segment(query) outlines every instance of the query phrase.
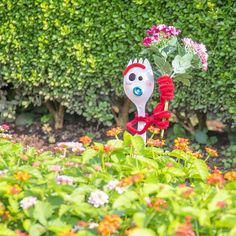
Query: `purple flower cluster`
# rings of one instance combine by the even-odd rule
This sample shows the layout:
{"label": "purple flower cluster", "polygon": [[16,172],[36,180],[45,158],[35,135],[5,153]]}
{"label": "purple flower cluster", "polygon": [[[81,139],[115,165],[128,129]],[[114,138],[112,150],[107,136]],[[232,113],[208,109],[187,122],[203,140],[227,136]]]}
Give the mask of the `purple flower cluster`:
{"label": "purple flower cluster", "polygon": [[74,181],[74,179],[72,177],[64,175],[58,175],[56,179],[57,183],[63,185],[72,185]]}
{"label": "purple flower cluster", "polygon": [[202,69],[206,71],[208,68],[208,57],[207,50],[204,44],[195,42],[190,38],[186,38],[182,39],[183,43],[184,43],[185,47],[191,49],[194,53],[198,55],[198,56],[201,61],[202,65]]}
{"label": "purple flower cluster", "polygon": [[172,36],[176,36],[180,34],[181,30],[178,29],[173,26],[168,26],[164,24],[162,24],[155,26],[155,25],[150,28],[150,29],[145,32],[149,35],[151,36],[144,38],[143,43],[144,46],[149,46],[154,43],[159,41],[159,40],[163,39],[163,37],[161,37],[161,34],[164,34],[164,38],[167,38],[171,37]]}
{"label": "purple flower cluster", "polygon": [[88,202],[93,205],[93,206],[97,208],[106,204],[109,200],[109,196],[104,192],[100,190],[95,190],[97,191],[92,192],[89,197]]}
{"label": "purple flower cluster", "polygon": [[27,209],[36,204],[37,199],[36,197],[28,196],[30,197],[26,197],[20,201],[20,205],[23,209]]}

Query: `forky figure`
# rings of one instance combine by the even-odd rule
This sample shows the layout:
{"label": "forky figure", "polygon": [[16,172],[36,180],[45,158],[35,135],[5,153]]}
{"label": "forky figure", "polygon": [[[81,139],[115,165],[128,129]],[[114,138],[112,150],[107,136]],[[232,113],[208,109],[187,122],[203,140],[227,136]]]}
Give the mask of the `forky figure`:
{"label": "forky figure", "polygon": [[172,80],[169,75],[163,75],[157,79],[157,83],[159,87],[160,100],[154,109],[150,116],[145,113],[145,107],[147,102],[151,96],[153,92],[154,88],[154,75],[150,63],[146,58],[143,62],[142,58],[138,60],[136,58],[133,63],[131,59],[127,66],[123,72],[124,80],[124,90],[127,96],[135,105],[137,109],[137,113],[132,121],[127,123],[127,129],[133,134],[137,134],[141,136],[146,144],[146,131],[152,124],[161,129],[167,129],[169,125],[169,119],[171,115],[170,111],[166,109],[165,104],[168,101],[172,100],[174,95],[174,85]]}

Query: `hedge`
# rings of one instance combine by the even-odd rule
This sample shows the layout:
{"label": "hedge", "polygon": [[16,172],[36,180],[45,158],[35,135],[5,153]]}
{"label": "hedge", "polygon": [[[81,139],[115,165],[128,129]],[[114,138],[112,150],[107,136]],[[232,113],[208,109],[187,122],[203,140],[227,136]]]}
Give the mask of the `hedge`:
{"label": "hedge", "polygon": [[56,120],[56,127],[62,127],[64,111],[81,114],[89,121],[95,121],[110,126],[114,117],[119,124],[126,122],[130,104],[124,96],[122,85],[122,72],[130,58],[139,57],[142,49],[142,39],[145,35],[145,30],[154,24],[165,23],[183,29],[182,37],[186,36],[205,43],[209,51],[209,71],[205,73],[197,73],[192,81],[192,86],[188,88],[177,84],[177,92],[173,106],[177,111],[190,111],[209,112],[215,114],[221,119],[231,124],[236,121],[236,109],[234,103],[234,98],[236,94],[235,69],[235,35],[233,18],[236,6],[235,1],[200,1],[134,0],[117,0],[109,1],[91,0],[87,1],[77,0],[66,0],[62,1],[48,0],[2,0],[0,4],[0,14],[2,18],[0,28],[0,73],[5,82],[12,84],[23,96],[22,104],[26,106],[31,103],[35,105],[45,104]]}

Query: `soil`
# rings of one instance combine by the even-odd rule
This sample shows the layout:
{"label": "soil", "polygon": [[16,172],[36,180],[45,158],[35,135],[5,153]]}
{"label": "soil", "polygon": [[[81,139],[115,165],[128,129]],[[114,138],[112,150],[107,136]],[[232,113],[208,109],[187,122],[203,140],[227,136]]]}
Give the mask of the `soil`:
{"label": "soil", "polygon": [[[92,126],[85,122],[79,122],[75,123],[71,122],[66,123],[62,129],[54,130],[50,124],[46,124],[42,125],[39,121],[35,121],[32,125],[17,126],[14,124],[9,125],[11,128],[9,132],[11,134],[14,141],[22,143],[25,146],[29,146],[34,147],[43,151],[50,151],[54,150],[56,143],[61,142],[79,142],[79,138],[85,135],[90,136],[94,141],[103,142],[109,139],[106,135],[106,131],[110,128],[104,127]],[[219,157],[215,158],[210,158],[208,161],[208,165],[213,169],[215,165],[224,172],[228,171],[226,170],[236,169],[236,156],[232,157],[230,153],[227,151],[229,148],[229,142],[226,134],[216,132],[209,135],[218,136],[218,143],[214,146],[219,152]],[[204,149],[204,146],[201,147]]]}

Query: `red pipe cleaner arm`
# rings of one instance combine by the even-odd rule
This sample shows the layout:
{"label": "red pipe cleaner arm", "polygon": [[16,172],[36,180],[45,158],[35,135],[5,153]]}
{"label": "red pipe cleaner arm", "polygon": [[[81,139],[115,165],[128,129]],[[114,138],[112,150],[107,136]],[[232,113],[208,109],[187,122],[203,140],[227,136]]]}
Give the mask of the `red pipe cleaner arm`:
{"label": "red pipe cleaner arm", "polygon": [[[172,100],[174,96],[174,86],[172,78],[168,75],[163,75],[157,79],[157,83],[159,87],[160,99],[160,101],[154,109],[153,112],[154,115],[155,113],[158,120],[159,118],[160,122],[165,122],[163,124],[163,126],[159,124],[159,128],[163,129],[167,129],[169,125],[169,120],[160,121],[163,119],[162,111],[163,113],[165,106],[165,104],[166,102]],[[169,116],[168,118],[170,118],[171,115],[169,110],[165,111]],[[165,118],[167,117],[163,117]],[[161,124],[163,123],[159,123]]]}
{"label": "red pipe cleaner arm", "polygon": [[[150,116],[146,115],[145,117],[141,117],[135,116],[135,118],[131,121],[126,124],[127,128],[131,133],[140,135],[146,132],[149,127],[154,124],[156,126],[162,129],[167,129],[169,125],[169,120],[168,120],[171,116],[171,114],[169,110],[165,111],[164,112],[165,102],[173,99],[174,95],[174,85],[171,77],[167,75],[162,75],[164,76],[159,77],[157,81],[159,88],[160,97],[160,101],[155,108],[154,107],[153,114]],[[145,122],[145,125],[143,129],[139,131],[135,127],[138,123],[139,122]]]}

